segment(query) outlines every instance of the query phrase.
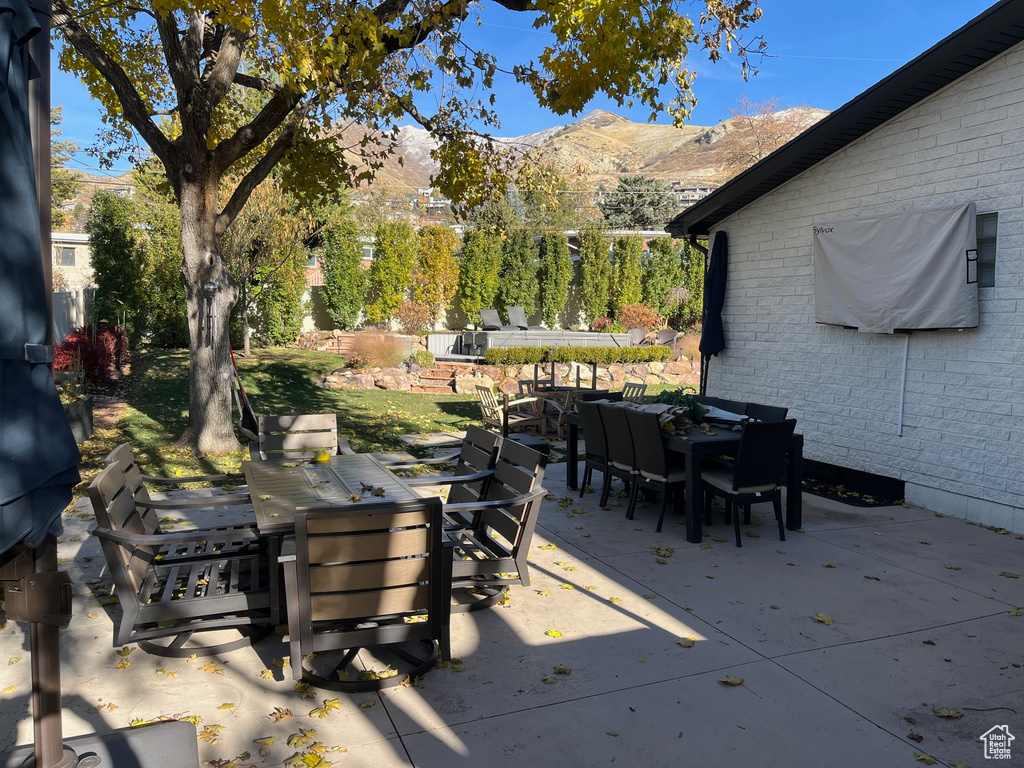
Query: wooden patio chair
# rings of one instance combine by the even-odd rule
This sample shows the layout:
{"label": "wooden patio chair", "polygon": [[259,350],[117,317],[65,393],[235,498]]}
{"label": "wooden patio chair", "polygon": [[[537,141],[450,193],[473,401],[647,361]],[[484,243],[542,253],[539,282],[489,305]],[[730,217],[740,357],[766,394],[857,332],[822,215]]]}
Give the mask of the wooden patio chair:
{"label": "wooden patio chair", "polygon": [[[546,434],[546,419],[542,413],[532,409],[537,397],[518,398],[512,401],[506,392],[499,400],[491,388],[481,385],[476,386],[483,423],[496,428],[503,437],[507,437],[510,429],[518,428],[535,427],[541,435]],[[530,405],[530,409],[522,407]]]}
{"label": "wooden patio chair", "polygon": [[785,529],[781,506],[781,486],[784,482],[788,447],[795,431],[796,419],[772,422],[748,422],[744,424],[734,467],[709,468],[702,471],[702,486],[705,504],[705,519],[710,518],[712,497],[720,496],[725,500],[726,515],[733,517],[736,547],[741,547],[740,515],[737,509],[733,515],[733,506],[746,506],[745,522],[749,522],[749,504],[772,501],[781,541],[785,541]]}
{"label": "wooden patio chair", "polygon": [[622,399],[625,401],[641,404],[645,395],[647,387],[645,383],[628,382],[623,384],[622,393]]}
{"label": "wooden patio chair", "polygon": [[450,503],[445,505],[446,531],[456,544],[453,571],[453,589],[463,601],[454,607],[454,611],[475,610],[491,606],[500,600],[506,587],[511,584],[529,585],[530,581],[527,558],[541,504],[547,492],[542,486],[548,457],[508,439],[501,443],[492,477],[483,498],[469,503]]}
{"label": "wooden patio chair", "polygon": [[258,418],[258,441],[249,444],[250,460],[282,459],[287,460],[312,459],[322,452],[333,455],[340,454],[336,414],[331,413],[313,414],[262,416]]}
{"label": "wooden patio chair", "polygon": [[498,452],[503,440],[497,433],[471,425],[467,429],[459,454],[423,463],[435,463],[456,461],[454,473],[450,476],[427,476],[405,479],[406,484],[414,487],[445,485],[449,485],[448,503],[463,503],[477,501],[484,497],[497,460]]}
{"label": "wooden patio chair", "polygon": [[354,692],[390,687],[427,673],[438,660],[450,658],[449,626],[451,603],[452,544],[443,535],[441,499],[435,497],[393,502],[301,509],[295,515],[295,537],[286,537],[279,562],[283,565],[287,598],[290,662],[293,675],[317,687]]}
{"label": "wooden patio chair", "polygon": [[[133,642],[151,654],[168,657],[204,656],[226,652],[255,642],[270,633],[270,594],[267,588],[267,565],[257,546],[249,546],[242,532],[234,527],[193,531],[161,532],[153,508],[138,503],[119,463],[108,465],[89,485],[89,494],[98,524],[93,532],[100,540],[122,612],[115,621],[114,648]],[[195,634],[236,630],[239,636],[228,641],[218,634],[208,645],[194,646],[187,643]]]}

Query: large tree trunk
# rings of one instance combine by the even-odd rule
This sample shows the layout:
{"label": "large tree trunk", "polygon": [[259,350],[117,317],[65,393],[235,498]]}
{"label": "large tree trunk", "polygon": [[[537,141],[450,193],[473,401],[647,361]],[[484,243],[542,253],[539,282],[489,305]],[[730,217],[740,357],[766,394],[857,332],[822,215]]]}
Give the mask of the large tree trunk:
{"label": "large tree trunk", "polygon": [[[217,182],[207,180],[205,184],[183,182],[181,189],[183,264],[190,342],[189,401],[189,425],[179,444],[201,453],[222,453],[239,449],[232,418],[229,336],[229,321],[231,309],[237,298],[238,287],[226,270],[220,251],[220,237],[215,231],[217,195]],[[203,286],[217,287],[209,292]]]}

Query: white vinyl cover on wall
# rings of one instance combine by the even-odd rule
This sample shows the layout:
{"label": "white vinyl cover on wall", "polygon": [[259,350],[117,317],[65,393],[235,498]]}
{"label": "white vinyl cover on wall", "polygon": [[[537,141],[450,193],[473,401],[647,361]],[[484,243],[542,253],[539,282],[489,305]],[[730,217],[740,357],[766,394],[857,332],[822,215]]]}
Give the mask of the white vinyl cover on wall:
{"label": "white vinyl cover on wall", "polygon": [[815,322],[852,327],[867,333],[892,333],[896,330],[975,328],[979,322],[975,204],[962,206],[814,224]]}

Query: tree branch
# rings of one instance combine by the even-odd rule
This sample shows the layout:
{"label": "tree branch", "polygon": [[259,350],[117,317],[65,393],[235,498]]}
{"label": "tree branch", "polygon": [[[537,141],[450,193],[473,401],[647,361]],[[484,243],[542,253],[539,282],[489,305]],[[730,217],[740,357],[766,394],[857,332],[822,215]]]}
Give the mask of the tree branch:
{"label": "tree branch", "polygon": [[301,102],[305,94],[281,89],[273,95],[256,116],[247,124],[241,127],[229,138],[221,142],[213,151],[213,162],[217,172],[222,173],[253,149],[263,143]]}
{"label": "tree branch", "polygon": [[242,210],[252,193],[260,183],[266,179],[288,150],[292,146],[300,124],[305,115],[309,105],[293,114],[287,125],[264,156],[245,175],[235,188],[225,207],[217,217],[214,232],[219,236],[223,234]]}
{"label": "tree branch", "polygon": [[254,90],[272,93],[280,92],[284,88],[280,84],[274,83],[268,79],[255,77],[241,72],[235,72],[233,82],[237,85]]}
{"label": "tree branch", "polygon": [[205,82],[207,87],[207,96],[211,110],[226,96],[233,82],[240,63],[245,42],[252,37],[228,26],[220,37],[220,48],[212,58],[212,65],[205,68],[202,78]]}
{"label": "tree branch", "polygon": [[109,83],[120,101],[122,114],[167,168],[174,164],[174,147],[153,121],[150,116],[148,107],[122,67],[110,57],[91,35],[85,31],[72,15],[64,0],[53,0],[53,24],[61,31],[65,38]]}

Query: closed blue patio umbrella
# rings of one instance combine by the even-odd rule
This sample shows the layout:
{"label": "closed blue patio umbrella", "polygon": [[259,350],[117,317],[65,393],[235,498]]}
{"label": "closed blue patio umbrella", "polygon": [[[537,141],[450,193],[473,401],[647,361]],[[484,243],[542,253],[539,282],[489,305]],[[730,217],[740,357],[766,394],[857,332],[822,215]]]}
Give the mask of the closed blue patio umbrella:
{"label": "closed blue patio umbrella", "polygon": [[[72,499],[72,488],[78,481],[80,456],[48,366],[54,351],[48,340],[50,316],[42,259],[41,230],[29,119],[29,41],[43,30],[27,0],[0,0],[0,578],[5,579],[5,604],[9,617],[30,622],[33,716],[35,728],[35,764],[41,768],[67,764],[61,740],[58,628],[70,618],[70,592],[68,575],[56,573],[56,535],[61,529],[61,512]],[[41,55],[48,56],[48,44]]]}
{"label": "closed blue patio umbrella", "polygon": [[724,329],[722,317],[726,289],[728,261],[726,232],[721,230],[716,233],[712,248],[710,252],[704,287],[704,314],[701,337],[699,344],[702,359],[700,393],[706,394],[708,364],[711,356],[716,356],[725,348]]}

